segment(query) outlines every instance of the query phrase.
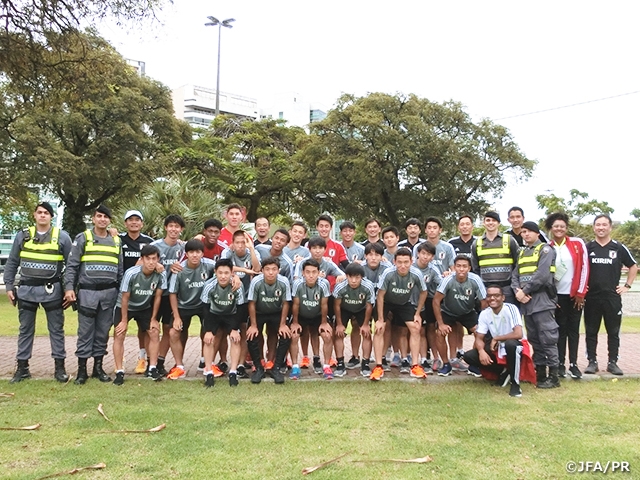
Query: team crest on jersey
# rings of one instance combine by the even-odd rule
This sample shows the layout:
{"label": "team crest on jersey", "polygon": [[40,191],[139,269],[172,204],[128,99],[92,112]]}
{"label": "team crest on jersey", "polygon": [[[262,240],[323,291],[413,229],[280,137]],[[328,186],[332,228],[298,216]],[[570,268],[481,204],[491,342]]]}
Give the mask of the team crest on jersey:
{"label": "team crest on jersey", "polygon": [[334,249],[329,249],[329,255],[330,257],[334,257],[336,253],[336,250]]}
{"label": "team crest on jersey", "polygon": [[228,300],[233,301],[234,299],[234,293],[229,293],[228,296]]}
{"label": "team crest on jersey", "polygon": [[248,269],[251,268],[252,265],[250,260],[248,260],[244,262],[244,267]]}
{"label": "team crest on jersey", "polygon": [[617,251],[611,250],[609,252],[609,257],[612,259],[616,259],[617,257]]}
{"label": "team crest on jersey", "polygon": [[201,278],[202,280],[206,280],[207,278],[207,274],[206,272],[202,272],[201,274]]}
{"label": "team crest on jersey", "polygon": [[154,282],[150,284],[150,288],[151,290],[155,290],[157,286],[157,284],[158,283]]}
{"label": "team crest on jersey", "polygon": [[181,258],[181,253],[178,249],[178,251],[176,251],[176,258],[179,259]]}
{"label": "team crest on jersey", "polygon": [[409,289],[413,288],[414,284],[413,282],[409,282],[407,285],[408,290]]}
{"label": "team crest on jersey", "polygon": [[466,295],[469,296],[472,294],[472,289],[466,289],[465,292]]}
{"label": "team crest on jersey", "polygon": [[353,254],[352,257],[352,262],[355,262],[357,259],[357,254]]}
{"label": "team crest on jersey", "polygon": [[314,295],[314,298],[316,301],[320,299],[320,294],[316,292]]}
{"label": "team crest on jersey", "polygon": [[215,262],[217,262],[219,259],[219,255],[214,255],[213,260]]}
{"label": "team crest on jersey", "polygon": [[440,252],[438,256],[441,260],[445,258],[446,254],[445,252]]}
{"label": "team crest on jersey", "polygon": [[282,293],[281,290],[277,289],[274,292],[274,296],[277,298],[281,296]]}
{"label": "team crest on jersey", "polygon": [[365,295],[364,293],[360,293],[358,297],[360,300],[364,300],[365,299]]}

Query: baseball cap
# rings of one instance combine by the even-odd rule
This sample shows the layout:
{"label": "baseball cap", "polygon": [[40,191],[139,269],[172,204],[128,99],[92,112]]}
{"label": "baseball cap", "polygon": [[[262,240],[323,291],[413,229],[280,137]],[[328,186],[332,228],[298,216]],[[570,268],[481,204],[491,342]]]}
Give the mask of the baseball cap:
{"label": "baseball cap", "polygon": [[124,218],[125,222],[126,220],[133,216],[137,216],[142,220],[144,220],[143,216],[140,211],[136,210],[130,210],[125,213]]}

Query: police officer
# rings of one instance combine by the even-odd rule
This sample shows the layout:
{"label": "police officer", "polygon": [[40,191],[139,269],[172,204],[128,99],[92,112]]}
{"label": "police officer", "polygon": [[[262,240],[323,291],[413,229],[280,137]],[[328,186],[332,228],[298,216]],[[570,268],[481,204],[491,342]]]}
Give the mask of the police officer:
{"label": "police officer", "polygon": [[87,358],[94,357],[92,377],[97,378],[102,382],[111,382],[110,378],[103,369],[103,358],[106,353],[109,331],[113,323],[113,311],[116,304],[118,289],[123,273],[123,264],[120,238],[109,234],[107,228],[111,220],[111,212],[105,205],[100,205],[92,215],[93,228],[81,233],[76,236],[68,259],[64,282],[65,288],[65,301],[78,303],[78,335],[76,355],[78,359],[78,372],[75,383],[79,385],[86,383],[88,378],[87,369]]}
{"label": "police officer", "polygon": [[554,281],[556,252],[554,248],[539,240],[540,229],[536,223],[528,221],[523,223],[521,233],[526,246],[520,252],[517,265],[512,274],[512,288],[520,305],[521,312],[524,316],[528,339],[534,349],[533,360],[536,367],[537,388],[552,388],[560,386],[558,375],[558,326],[555,320],[555,313],[557,298]]}
{"label": "police officer", "polygon": [[[41,304],[46,314],[52,353],[55,363],[55,379],[60,382],[69,381],[65,369],[65,359],[63,297],[61,278],[63,267],[71,249],[71,239],[67,233],[51,225],[54,210],[48,202],[40,202],[37,207],[34,214],[36,225],[23,230],[16,235],[5,269],[4,278],[8,297],[11,302],[18,305],[20,327],[19,331],[17,355],[17,369],[10,383],[19,382],[24,379],[30,378],[29,361],[32,355],[37,310]],[[18,267],[20,267],[20,283],[16,290],[14,283]]]}

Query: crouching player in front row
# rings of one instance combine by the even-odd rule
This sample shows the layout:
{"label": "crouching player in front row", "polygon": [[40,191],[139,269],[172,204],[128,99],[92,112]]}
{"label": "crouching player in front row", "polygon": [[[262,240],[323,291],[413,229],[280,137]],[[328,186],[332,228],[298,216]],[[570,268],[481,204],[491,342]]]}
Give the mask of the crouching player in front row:
{"label": "crouching player in front row", "polygon": [[[352,328],[351,336],[362,336],[362,347],[363,353],[361,365],[361,374],[368,377],[371,373],[369,362],[372,349],[371,326],[372,313],[375,302],[375,287],[373,283],[365,278],[365,272],[363,266],[358,263],[351,263],[346,267],[345,272],[347,279],[337,284],[334,290],[335,314],[335,327],[334,344],[338,365],[334,375],[342,377],[347,373],[344,367],[344,341],[345,331],[350,320]],[[357,356],[358,352],[354,351],[352,356]]]}
{"label": "crouching player in front row", "polygon": [[113,383],[121,386],[124,382],[124,370],[123,366],[124,344],[129,319],[135,319],[140,330],[146,332],[149,337],[149,376],[155,381],[161,380],[162,376],[157,368],[159,341],[159,323],[156,318],[159,310],[163,290],[167,290],[166,272],[159,273],[155,270],[160,258],[160,253],[157,247],[146,244],[140,252],[142,265],[138,265],[131,268],[126,272],[121,283],[119,295],[114,313],[114,341],[113,350],[116,369],[116,377]]}
{"label": "crouching player in front row", "polygon": [[[263,261],[262,272],[251,281],[247,295],[250,324],[247,330],[248,349],[255,367],[255,371],[251,377],[251,382],[258,385],[265,376],[265,370],[274,380],[278,384],[284,383],[284,376],[279,370],[285,364],[285,360],[290,344],[291,333],[287,323],[291,298],[291,291],[288,279],[279,274],[279,260],[274,257],[268,257]],[[263,355],[261,351],[259,339],[265,325],[267,329],[267,361],[265,367],[262,366]]]}
{"label": "crouching player in front row", "polygon": [[203,290],[201,299],[203,303],[208,304],[208,311],[205,317],[204,328],[205,332],[203,353],[205,360],[205,368],[203,372],[205,376],[205,387],[212,387],[214,383],[214,377],[212,369],[213,362],[222,341],[226,341],[227,335],[230,339],[230,359],[229,382],[230,386],[238,386],[237,369],[241,350],[240,319],[238,313],[239,306],[245,303],[245,294],[242,286],[234,292],[231,280],[233,265],[231,259],[219,259],[215,266],[215,277],[206,283]]}

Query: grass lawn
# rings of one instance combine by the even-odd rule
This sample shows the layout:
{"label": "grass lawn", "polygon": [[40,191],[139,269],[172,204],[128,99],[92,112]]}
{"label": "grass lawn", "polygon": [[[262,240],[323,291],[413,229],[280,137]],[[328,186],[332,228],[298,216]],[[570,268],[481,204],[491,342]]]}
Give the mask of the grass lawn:
{"label": "grass lawn", "polygon": [[[0,381],[0,392],[15,392],[14,398],[0,399],[0,427],[42,424],[40,431],[0,431],[0,477],[29,479],[103,462],[108,466],[104,471],[81,474],[78,478],[117,479],[175,478],[266,479],[302,478],[301,470],[350,451],[345,459],[311,474],[313,479],[453,478],[564,478],[568,461],[630,461],[632,471],[637,470],[640,439],[640,382],[632,379],[584,382],[564,381],[562,388],[541,392],[527,384],[522,399],[510,398],[506,391],[483,381],[440,384],[395,381],[369,382],[290,382],[278,387],[270,381],[257,386],[244,381],[234,390],[221,380],[209,391],[198,381],[154,383],[129,377],[123,387],[99,384],[95,379],[83,387],[56,384],[52,381],[28,381],[15,385]],[[351,460],[406,459],[428,456],[434,461],[427,464],[355,463]],[[153,434],[97,433],[113,429],[147,429],[166,422],[166,430]],[[100,402],[113,423],[106,422],[96,410]]]}

